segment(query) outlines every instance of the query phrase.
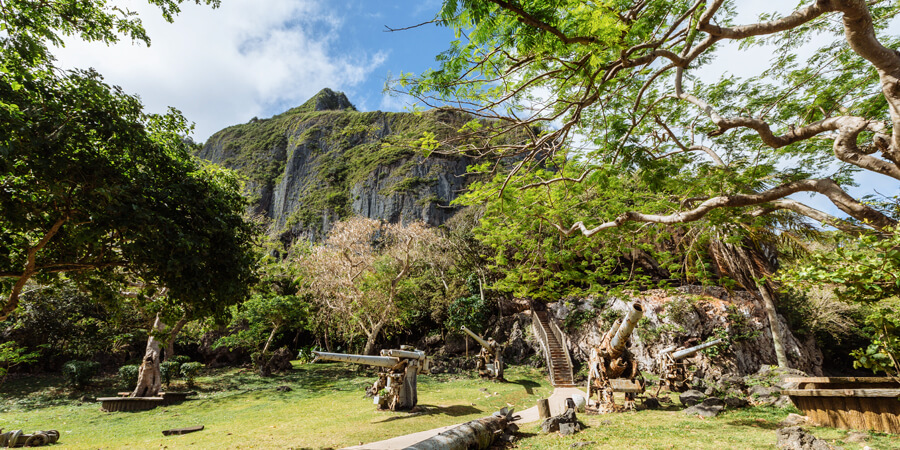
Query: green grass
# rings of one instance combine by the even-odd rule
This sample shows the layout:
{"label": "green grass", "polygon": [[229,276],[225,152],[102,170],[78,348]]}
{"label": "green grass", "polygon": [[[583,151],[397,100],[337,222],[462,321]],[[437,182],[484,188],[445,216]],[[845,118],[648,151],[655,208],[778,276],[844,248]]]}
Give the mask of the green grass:
{"label": "green grass", "polygon": [[[575,443],[594,442],[582,448],[601,449],[645,449],[649,450],[678,449],[775,449],[777,424],[790,413],[801,413],[794,408],[754,407],[725,412],[715,418],[702,419],[697,416],[687,416],[681,412],[682,407],[677,407],[669,403],[665,409],[601,415],[590,415],[580,414],[579,419],[589,428],[575,435],[563,437],[557,433],[541,434],[540,424],[530,424],[523,426],[521,432],[529,436],[516,444],[518,449],[528,450],[569,449]],[[849,435],[847,430],[817,427],[805,427],[818,437],[849,450],[862,448],[861,444],[841,442]],[[869,439],[865,444],[874,449],[900,449],[900,436],[893,436],[882,433],[869,433]]]}
{"label": "green grass", "polygon": [[[78,399],[82,394],[69,394],[67,390],[55,387],[61,380],[54,377],[31,377],[7,382],[0,394],[0,429],[22,429],[28,432],[40,429],[57,429],[61,432],[60,445],[66,448],[140,448],[163,447],[240,448],[339,448],[463,422],[488,415],[510,403],[520,410],[533,405],[539,398],[552,392],[541,371],[527,368],[511,368],[507,374],[512,383],[498,384],[461,376],[435,375],[419,377],[419,404],[423,411],[416,413],[375,411],[372,400],[364,397],[364,390],[375,378],[370,370],[358,371],[353,365],[333,364],[298,365],[289,375],[262,379],[246,370],[217,370],[197,379],[199,398],[184,403],[142,412],[102,413],[98,403],[82,403]],[[185,435],[164,437],[161,430],[204,424],[204,431]],[[117,390],[112,381],[100,382],[89,395],[113,396]],[[277,392],[275,387],[289,385],[293,391]]]}
{"label": "green grass", "polygon": [[[375,380],[374,371],[344,364],[296,365],[288,375],[262,378],[245,369],[213,369],[197,379],[199,397],[184,403],[142,412],[102,413],[97,402],[80,402],[82,396],[110,396],[123,389],[111,378],[98,380],[85,392],[75,393],[62,386],[61,376],[30,376],[7,381],[0,392],[0,429],[23,429],[26,433],[41,429],[57,429],[62,434],[58,448],[75,449],[98,448],[337,448],[380,440],[484,417],[509,404],[522,411],[552,393],[543,370],[512,366],[505,371],[510,383],[493,383],[462,375],[428,375],[419,377],[419,413],[375,411],[371,399],[364,398],[364,388]],[[776,425],[795,409],[751,408],[724,413],[713,419],[690,418],[670,403],[667,409],[603,415],[578,415],[589,428],[574,436],[542,435],[538,423],[524,425],[521,430],[525,438],[517,442],[517,449],[567,449],[576,442],[594,442],[585,448],[614,449],[774,449]],[[861,449],[861,444],[843,442],[848,431],[828,428],[812,428],[814,434],[846,449]],[[871,432],[866,444],[875,449],[900,448],[900,437]],[[205,430],[187,435],[163,437],[161,430],[204,424]],[[291,386],[291,392],[275,391],[278,386]],[[185,389],[177,383],[171,390]]]}

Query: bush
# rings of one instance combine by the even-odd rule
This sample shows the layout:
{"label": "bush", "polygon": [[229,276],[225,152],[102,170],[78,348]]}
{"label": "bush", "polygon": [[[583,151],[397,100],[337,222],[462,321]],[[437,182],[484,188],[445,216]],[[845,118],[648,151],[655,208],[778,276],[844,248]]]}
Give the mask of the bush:
{"label": "bush", "polygon": [[40,356],[40,352],[32,352],[26,353],[26,349],[18,346],[15,342],[9,341],[10,342],[0,343],[0,385],[4,382],[9,369],[20,364],[26,364],[34,362]]}
{"label": "bush", "polygon": [[160,369],[162,381],[165,385],[167,389],[172,378],[178,378],[181,368],[181,362],[169,360],[160,364]]}
{"label": "bush", "polygon": [[203,367],[203,364],[196,362],[188,362],[180,365],[180,370],[181,376],[186,379],[188,387],[193,387],[195,378]]}
{"label": "bush", "polygon": [[180,364],[182,364],[186,363],[190,361],[190,357],[185,355],[177,355],[175,356],[170,357],[172,358],[167,358],[167,362],[170,361],[176,362]]}
{"label": "bush", "polygon": [[139,365],[123,365],[118,370],[118,374],[120,381],[125,388],[130,388],[134,386],[137,380],[139,369]]}
{"label": "bush", "polygon": [[63,374],[66,380],[66,382],[77,389],[83,388],[98,371],[99,367],[99,363],[91,361],[82,361],[75,360],[67,362],[63,366]]}

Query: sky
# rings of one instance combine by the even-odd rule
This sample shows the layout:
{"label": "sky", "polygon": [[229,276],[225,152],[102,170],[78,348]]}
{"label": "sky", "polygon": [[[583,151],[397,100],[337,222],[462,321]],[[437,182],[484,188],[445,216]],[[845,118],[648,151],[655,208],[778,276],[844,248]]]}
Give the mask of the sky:
{"label": "sky", "polygon": [[[452,31],[432,24],[404,31],[388,32],[386,27],[405,28],[433,19],[442,0],[223,0],[217,10],[187,2],[173,24],[165,22],[154,8],[143,2],[119,1],[140,13],[152,42],[150,46],[125,42],[110,46],[73,40],[55,52],[62,67],[96,68],[110,84],[122,86],[126,92],[139,95],[150,112],[165,112],[170,105],[179,109],[196,125],[192,137],[201,143],[218,130],[259,117],[269,117],[299,105],[326,87],[346,93],[350,101],[360,110],[402,111],[410,106],[410,100],[382,94],[386,79],[404,72],[419,73],[436,65],[435,58],[454,37]],[[742,76],[758,75],[772,55],[765,47],[739,51],[736,44],[725,43],[715,62],[698,72],[702,79],[711,81],[726,73]],[[757,0],[742,2],[737,23],[754,23],[761,12],[789,13],[797,5],[795,1]],[[897,181],[880,175],[871,175],[860,181],[862,186],[851,193],[870,193],[874,190],[886,195],[897,195]],[[822,196],[800,200],[834,215],[840,212]],[[894,24],[891,29],[900,36],[900,25]]]}
{"label": "sky", "polygon": [[151,39],[150,47],[126,41],[109,47],[101,43],[86,43],[73,38],[55,53],[62,67],[95,68],[110,83],[140,97],[150,112],[165,112],[168,106],[176,107],[195,123],[193,140],[201,142],[220,129],[258,117],[269,117],[301,104],[325,87],[344,92],[358,109],[399,111],[408,106],[403,99],[382,95],[385,80],[402,72],[421,72],[436,65],[433,57],[447,48],[454,34],[446,28],[430,25],[404,31],[386,32],[386,26],[400,29],[433,19],[440,5],[440,0],[224,0],[218,9],[186,3],[174,23],[166,23],[154,8],[143,2],[120,1],[139,13]]}

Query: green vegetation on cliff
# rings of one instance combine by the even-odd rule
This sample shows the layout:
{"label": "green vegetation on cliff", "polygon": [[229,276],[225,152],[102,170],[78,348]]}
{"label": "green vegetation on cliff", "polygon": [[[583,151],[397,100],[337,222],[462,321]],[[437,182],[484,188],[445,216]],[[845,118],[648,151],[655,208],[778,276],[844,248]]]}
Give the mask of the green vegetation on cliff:
{"label": "green vegetation on cliff", "polygon": [[[412,174],[418,153],[418,142],[426,135],[445,137],[455,133],[470,119],[466,116],[442,110],[413,113],[359,112],[349,102],[344,95],[325,89],[303,105],[267,119],[253,119],[247,123],[229,127],[212,136],[200,154],[204,158],[233,169],[247,179],[247,195],[256,202],[262,202],[264,191],[273,192],[280,188],[281,195],[290,195],[282,201],[296,201],[287,212],[279,232],[299,225],[306,229],[321,222],[324,214],[331,220],[344,218],[352,213],[351,205],[354,199],[350,192],[353,186],[363,183],[377,172],[375,182],[388,177],[391,184],[378,193],[386,195],[411,193],[419,188],[435,186],[436,178],[429,174],[427,179]],[[431,192],[420,196],[437,201],[442,200]],[[417,199],[417,205],[422,204],[422,199]]]}

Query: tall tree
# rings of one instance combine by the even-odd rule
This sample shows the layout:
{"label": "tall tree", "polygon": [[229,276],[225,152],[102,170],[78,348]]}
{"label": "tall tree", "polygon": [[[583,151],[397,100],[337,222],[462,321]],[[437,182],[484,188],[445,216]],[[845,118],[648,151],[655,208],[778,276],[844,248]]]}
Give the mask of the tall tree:
{"label": "tall tree", "polygon": [[[882,32],[900,8],[891,1],[831,0],[810,2],[785,18],[766,13],[758,23],[733,25],[738,5],[724,0],[583,2],[576,0],[445,0],[438,20],[462,36],[439,59],[441,66],[418,77],[402,76],[396,85],[429,104],[445,103],[502,123],[495,130],[533,130],[526,142],[469,141],[469,150],[522,155],[525,162],[561,153],[630,170],[664,159],[689,157],[695,176],[685,195],[646,211],[626,210],[613,217],[599,217],[552,224],[563,232],[590,235],[631,222],[668,224],[695,221],[721,208],[758,215],[784,208],[837,227],[854,227],[788,196],[799,193],[820,193],[847,215],[876,229],[894,224],[894,220],[844,191],[856,170],[900,180],[900,110],[900,97],[893,92],[900,76],[900,53],[893,50],[896,39]],[[710,85],[695,76],[697,69],[715,64],[716,51],[730,40],[744,46],[773,45],[774,57],[759,76],[741,80],[730,76]],[[823,46],[806,61],[798,61],[798,49],[815,35],[830,37]],[[512,170],[507,179],[523,176],[519,170]],[[558,127],[532,127],[560,122]]]}
{"label": "tall tree", "polygon": [[[460,138],[455,142],[423,141],[429,150],[454,151],[450,144],[464,143],[464,151],[471,154],[519,155],[522,163],[509,172],[494,193],[499,196],[513,185],[521,197],[530,189],[546,189],[553,184],[595,182],[592,172],[601,166],[626,174],[649,171],[663,177],[674,166],[684,183],[682,192],[656,192],[654,201],[626,204],[623,210],[598,209],[576,217],[542,215],[543,222],[567,236],[596,236],[602,232],[648,224],[669,225],[702,221],[738,224],[785,210],[852,233],[886,229],[897,222],[866,199],[851,196],[846,189],[860,173],[900,181],[900,54],[896,50],[898,38],[885,33],[887,25],[900,11],[895,1],[821,0],[803,2],[789,15],[763,14],[757,23],[735,24],[735,16],[748,5],[726,0],[636,1],[585,2],[577,0],[445,0],[436,21],[455,29],[459,37],[438,59],[441,66],[418,77],[403,75],[394,86],[430,105],[448,105],[497,122],[494,131],[530,130],[530,137],[523,141]],[[715,58],[729,41],[742,47],[769,46],[774,54],[755,77],[739,78],[727,75],[712,83],[703,79],[698,70],[718,64]],[[582,173],[542,174],[536,182],[516,183],[531,176],[525,172],[559,156],[584,163]],[[823,196],[850,219],[841,219],[814,208],[792,196],[805,193]],[[807,60],[799,59],[810,41],[821,45]]]}
{"label": "tall tree", "polygon": [[[139,99],[103,82],[102,77],[92,70],[65,70],[56,66],[49,47],[61,44],[64,36],[76,36],[89,41],[114,42],[123,37],[150,43],[137,15],[105,2],[31,1],[0,1],[0,24],[5,31],[0,36],[0,211],[0,240],[8,251],[0,255],[0,321],[12,313],[27,282],[47,282],[65,273],[67,278],[89,285],[100,279],[138,279],[146,285],[167,288],[170,303],[188,305],[195,315],[222,313],[229,304],[243,298],[253,277],[253,228],[242,218],[243,204],[237,180],[228,172],[201,163],[191,155],[192,143],[184,137],[191,128],[175,109],[164,115],[145,114]],[[178,12],[183,0],[151,0],[169,21]],[[217,0],[196,0],[196,4],[218,4]]]}

